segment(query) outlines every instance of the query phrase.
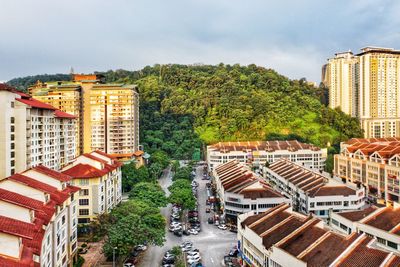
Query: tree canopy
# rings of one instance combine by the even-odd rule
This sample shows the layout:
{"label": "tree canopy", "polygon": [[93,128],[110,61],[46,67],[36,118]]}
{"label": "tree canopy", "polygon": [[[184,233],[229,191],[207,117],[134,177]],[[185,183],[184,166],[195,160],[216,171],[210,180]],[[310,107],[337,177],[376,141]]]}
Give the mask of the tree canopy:
{"label": "tree canopy", "polygon": [[166,206],[167,202],[167,198],[165,197],[165,193],[159,184],[155,182],[142,182],[134,185],[131,191],[130,190],[129,198],[136,200],[138,200],[144,202],[149,205],[155,207],[162,207]]}

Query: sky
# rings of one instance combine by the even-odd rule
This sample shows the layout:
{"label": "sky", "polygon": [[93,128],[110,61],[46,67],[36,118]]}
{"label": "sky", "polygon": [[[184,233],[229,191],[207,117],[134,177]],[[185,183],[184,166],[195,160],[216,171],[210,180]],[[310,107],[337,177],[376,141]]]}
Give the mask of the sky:
{"label": "sky", "polygon": [[137,70],[147,65],[175,63],[184,64],[202,63],[207,64],[254,64],[274,69],[280,73],[292,79],[305,78],[310,81],[319,82],[321,78],[321,66],[337,52],[352,50],[355,54],[364,46],[379,46],[400,49],[400,1],[370,0],[282,0],[276,1],[264,0],[69,0],[0,0],[0,81],[5,81],[17,77],[40,74],[69,73],[72,66],[76,73],[86,73],[119,69]]}

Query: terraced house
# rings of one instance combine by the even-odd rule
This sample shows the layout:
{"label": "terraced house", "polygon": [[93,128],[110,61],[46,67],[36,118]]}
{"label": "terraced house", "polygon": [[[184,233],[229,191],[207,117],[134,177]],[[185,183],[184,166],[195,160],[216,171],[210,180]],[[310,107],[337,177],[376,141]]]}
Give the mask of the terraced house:
{"label": "terraced house", "polygon": [[377,246],[396,253],[400,253],[400,206],[396,202],[393,207],[380,207],[372,206],[359,211],[348,211],[336,213],[331,212],[330,217],[330,226],[334,229],[343,233],[364,233],[371,237],[375,238],[377,241]]}
{"label": "terraced house", "polygon": [[121,202],[122,198],[121,168],[122,164],[113,157],[101,151],[96,151],[83,154],[75,159],[72,163],[66,166],[61,172],[72,177],[72,183],[80,188],[78,199],[78,223],[88,223],[99,215],[109,212],[118,204]]}
{"label": "terraced house", "polygon": [[334,156],[334,175],[341,178],[356,183],[362,183],[366,188],[369,196],[375,199],[380,199],[390,203],[399,202],[400,194],[400,138],[393,137],[387,138],[351,139],[341,144],[341,153]]}
{"label": "terraced house", "polygon": [[234,160],[236,160],[249,166],[259,168],[265,166],[266,162],[271,163],[281,158],[286,158],[292,161],[301,163],[305,166],[316,169],[321,170],[324,168],[327,155],[327,149],[317,147],[311,144],[306,144],[295,140],[291,141],[259,141],[237,142],[220,142],[213,145],[207,146],[207,160],[209,171],[213,171],[218,165]]}
{"label": "terraced house", "polygon": [[236,160],[218,166],[214,171],[213,175],[217,190],[218,195],[222,203],[222,208],[228,219],[230,218],[236,220],[236,215],[252,211],[256,213],[263,212],[282,203],[288,203],[290,200],[274,190],[262,179],[258,177],[244,165]]}
{"label": "terraced house", "polygon": [[36,167],[0,180],[0,266],[30,266],[59,267],[72,266],[74,259],[77,254],[77,204],[76,195],[80,188],[71,185],[72,178],[69,176],[40,165]]}
{"label": "terraced house", "polygon": [[238,243],[241,254],[243,266],[273,267],[314,266],[328,266],[343,267],[347,266],[358,267],[374,266],[389,267],[395,267],[400,265],[400,258],[398,254],[383,250],[376,245],[377,241],[365,233],[354,233],[347,235],[328,230],[320,219],[298,213],[292,211],[288,204],[282,204],[263,213],[256,215],[249,213],[238,216]]}
{"label": "terraced house", "polygon": [[322,172],[309,169],[303,166],[285,159],[280,159],[264,169],[264,177],[276,190],[292,200],[294,210],[307,214],[312,213],[322,218],[328,218],[329,210],[339,211],[348,210],[356,210],[362,208],[365,204],[365,188],[349,183],[344,184],[343,182],[332,179]]}

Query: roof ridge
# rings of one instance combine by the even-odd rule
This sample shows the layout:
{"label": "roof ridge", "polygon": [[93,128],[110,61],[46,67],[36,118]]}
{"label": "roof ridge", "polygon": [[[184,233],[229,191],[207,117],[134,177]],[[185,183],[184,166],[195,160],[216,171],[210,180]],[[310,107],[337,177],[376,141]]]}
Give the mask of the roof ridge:
{"label": "roof ridge", "polygon": [[363,242],[367,237],[365,233],[363,233],[350,244],[342,253],[337,256],[335,260],[331,263],[332,266],[337,265],[338,265],[350,255],[358,246],[362,245]]}
{"label": "roof ridge", "polygon": [[300,253],[298,254],[296,258],[300,259],[307,255],[310,252],[317,246],[321,243],[327,238],[334,233],[328,231],[320,237],[314,242],[311,244]]}
{"label": "roof ridge", "polygon": [[272,227],[268,229],[260,234],[258,235],[263,238],[264,237],[271,232],[275,231],[275,230],[293,219],[297,219],[297,218],[294,214],[290,214],[289,216],[280,222],[276,224]]}
{"label": "roof ridge", "polygon": [[283,203],[279,205],[268,210],[266,214],[261,218],[249,225],[249,229],[250,228],[257,225],[268,218],[275,214],[283,211],[289,208],[289,204],[285,203]]}
{"label": "roof ridge", "polygon": [[281,246],[284,243],[289,240],[293,237],[299,233],[303,231],[306,231],[309,227],[313,227],[314,226],[318,223],[320,222],[320,220],[316,218],[311,218],[310,220],[306,221],[307,222],[294,231],[278,242],[274,245],[277,247]]}

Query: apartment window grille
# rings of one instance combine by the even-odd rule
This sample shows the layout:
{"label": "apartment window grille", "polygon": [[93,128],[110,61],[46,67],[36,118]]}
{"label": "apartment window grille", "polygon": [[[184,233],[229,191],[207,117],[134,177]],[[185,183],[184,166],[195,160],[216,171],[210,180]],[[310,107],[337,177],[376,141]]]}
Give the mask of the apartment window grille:
{"label": "apartment window grille", "polygon": [[79,205],[89,205],[89,199],[80,199],[79,201]]}
{"label": "apartment window grille", "polygon": [[89,215],[89,209],[79,209],[79,215],[83,216],[88,215]]}

